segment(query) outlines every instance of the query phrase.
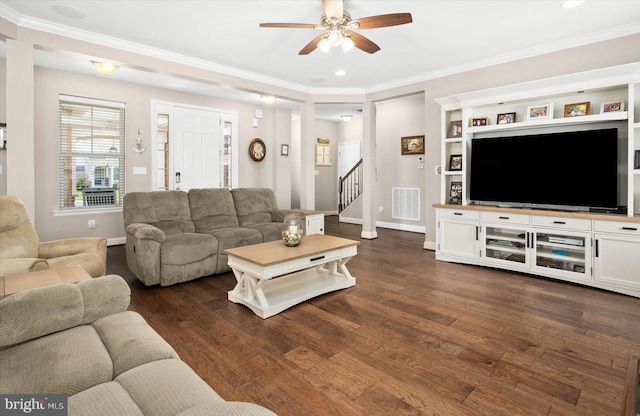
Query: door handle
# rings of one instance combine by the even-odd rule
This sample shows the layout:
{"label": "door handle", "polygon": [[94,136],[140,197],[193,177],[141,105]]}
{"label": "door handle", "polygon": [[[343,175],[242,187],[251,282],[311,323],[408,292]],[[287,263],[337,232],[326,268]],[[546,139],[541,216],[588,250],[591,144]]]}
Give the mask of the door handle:
{"label": "door handle", "polygon": [[181,174],[180,172],[176,172],[175,177],[176,183],[180,183],[181,181]]}

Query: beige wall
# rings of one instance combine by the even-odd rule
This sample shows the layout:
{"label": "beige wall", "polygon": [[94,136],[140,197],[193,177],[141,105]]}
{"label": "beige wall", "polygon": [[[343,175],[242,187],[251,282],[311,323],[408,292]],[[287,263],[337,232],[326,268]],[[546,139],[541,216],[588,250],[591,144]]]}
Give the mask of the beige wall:
{"label": "beige wall", "polygon": [[[126,192],[152,190],[151,111],[151,101],[155,100],[200,106],[235,112],[238,114],[238,134],[239,186],[246,187],[255,186],[277,188],[277,180],[284,175],[274,175],[276,162],[280,157],[276,137],[280,135],[290,135],[290,121],[291,115],[289,110],[266,108],[238,102],[121,82],[104,77],[96,77],[37,67],[35,73],[35,132],[36,224],[39,235],[42,241],[77,236],[102,236],[108,238],[116,238],[124,236],[121,212],[100,214],[90,213],[78,215],[53,216],[58,209],[57,157],[58,133],[58,95],[62,94],[95,98],[126,103]],[[259,136],[266,144],[268,151],[267,156],[263,162],[258,163],[251,160],[246,150],[251,140]],[[132,149],[139,128],[148,151],[141,154],[135,153]],[[257,107],[263,109],[263,117],[258,128],[252,128],[251,123]],[[133,167],[147,167],[147,175],[133,175]],[[87,229],[87,222],[90,218],[96,220],[96,229]]]}
{"label": "beige wall", "polygon": [[331,166],[315,166],[314,168],[317,173],[315,177],[315,209],[321,211],[337,211],[338,207],[337,200],[337,122],[326,120],[316,120],[315,129],[318,138],[329,139],[331,147]]}

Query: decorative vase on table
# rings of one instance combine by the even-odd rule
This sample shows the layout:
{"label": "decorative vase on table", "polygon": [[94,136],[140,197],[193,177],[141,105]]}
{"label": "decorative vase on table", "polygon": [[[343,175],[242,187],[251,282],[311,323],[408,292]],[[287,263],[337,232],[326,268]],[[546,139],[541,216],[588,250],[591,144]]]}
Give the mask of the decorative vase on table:
{"label": "decorative vase on table", "polygon": [[286,246],[291,247],[295,247],[301,244],[304,233],[303,228],[302,218],[300,214],[290,213],[285,216],[282,234],[282,236]]}

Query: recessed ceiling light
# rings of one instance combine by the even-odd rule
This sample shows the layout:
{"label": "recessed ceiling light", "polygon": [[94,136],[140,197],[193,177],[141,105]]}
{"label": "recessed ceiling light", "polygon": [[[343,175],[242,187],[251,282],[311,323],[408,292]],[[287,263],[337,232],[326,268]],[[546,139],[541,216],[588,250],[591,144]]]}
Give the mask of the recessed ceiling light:
{"label": "recessed ceiling light", "polygon": [[337,70],[336,72],[335,70],[335,75],[341,77],[339,76],[344,76],[346,75],[346,71],[342,70]]}
{"label": "recessed ceiling light", "polygon": [[85,13],[74,7],[66,5],[53,5],[52,8],[53,11],[63,16],[76,19],[81,19],[86,17]]}
{"label": "recessed ceiling light", "polygon": [[575,8],[580,6],[585,3],[585,0],[566,0],[562,5],[563,8]]}

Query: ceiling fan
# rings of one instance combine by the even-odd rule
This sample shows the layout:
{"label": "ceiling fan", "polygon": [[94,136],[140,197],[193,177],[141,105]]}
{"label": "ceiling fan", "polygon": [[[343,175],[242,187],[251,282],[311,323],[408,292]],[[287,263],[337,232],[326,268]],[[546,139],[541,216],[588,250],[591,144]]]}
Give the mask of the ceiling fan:
{"label": "ceiling fan", "polygon": [[318,48],[326,52],[333,46],[341,46],[345,51],[354,46],[368,53],[372,54],[380,50],[379,46],[367,38],[359,34],[354,30],[378,28],[412,23],[412,17],[410,13],[398,13],[373,16],[352,20],[351,15],[343,8],[343,0],[323,0],[324,13],[320,24],[292,23],[261,23],[259,27],[286,28],[298,28],[319,29],[324,31],[300,50],[299,55],[306,55]]}

